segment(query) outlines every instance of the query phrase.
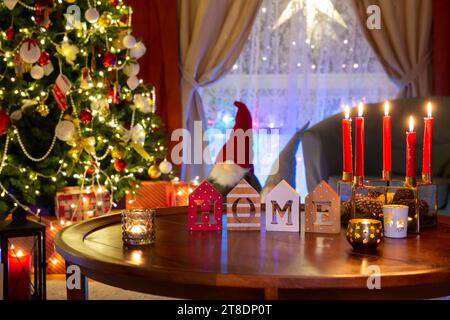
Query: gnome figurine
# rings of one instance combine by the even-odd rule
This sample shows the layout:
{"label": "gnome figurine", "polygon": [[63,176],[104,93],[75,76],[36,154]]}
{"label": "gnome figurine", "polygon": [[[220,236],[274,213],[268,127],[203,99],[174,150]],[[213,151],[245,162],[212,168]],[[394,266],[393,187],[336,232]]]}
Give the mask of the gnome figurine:
{"label": "gnome figurine", "polygon": [[229,139],[217,156],[216,162],[207,180],[225,197],[243,178],[258,192],[262,190],[258,179],[254,173],[253,158],[253,146],[252,117],[247,107],[244,103],[235,101],[234,105],[238,108],[235,125]]}

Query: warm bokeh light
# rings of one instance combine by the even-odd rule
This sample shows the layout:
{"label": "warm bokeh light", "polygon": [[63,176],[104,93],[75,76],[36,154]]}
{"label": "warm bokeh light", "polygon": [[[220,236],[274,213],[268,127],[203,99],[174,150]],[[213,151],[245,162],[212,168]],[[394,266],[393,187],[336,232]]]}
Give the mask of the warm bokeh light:
{"label": "warm bokeh light", "polygon": [[358,105],[358,116],[361,117],[363,116],[364,109],[364,105],[361,101]]}
{"label": "warm bokeh light", "polygon": [[345,106],[345,111],[344,109],[345,115],[345,119],[349,119],[350,115],[350,110],[349,106]]}
{"label": "warm bokeh light", "polygon": [[414,131],[414,120],[413,116],[410,116],[409,121],[409,131],[412,132]]}
{"label": "warm bokeh light", "polygon": [[388,101],[386,101],[384,105],[384,110],[385,116],[389,116],[390,106]]}
{"label": "warm bokeh light", "polygon": [[432,118],[432,103],[430,102],[428,102],[427,106],[427,110],[428,118]]}

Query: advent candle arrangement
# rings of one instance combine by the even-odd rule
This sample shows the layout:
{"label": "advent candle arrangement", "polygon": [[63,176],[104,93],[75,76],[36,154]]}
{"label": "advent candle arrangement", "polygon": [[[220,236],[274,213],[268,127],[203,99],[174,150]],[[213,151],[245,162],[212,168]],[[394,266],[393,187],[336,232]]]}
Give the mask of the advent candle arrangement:
{"label": "advent candle arrangement", "polygon": [[[354,165],[355,169],[353,181],[356,186],[362,186],[364,183],[364,172],[365,134],[364,130],[365,120],[363,116],[364,108],[364,103],[358,103],[358,117],[355,118],[355,160]],[[424,184],[431,184],[432,164],[432,144],[434,119],[432,115],[432,106],[429,102],[427,105],[427,115],[424,119],[423,167],[422,170],[422,180]],[[390,115],[390,103],[386,101],[384,105],[383,128],[383,170],[382,175],[384,181],[392,181],[392,118]],[[406,133],[406,173],[405,182],[407,186],[415,187],[417,183],[416,174],[416,167],[417,163],[416,154],[417,135],[414,129],[414,118],[411,116],[409,120],[409,129]],[[343,181],[348,182],[352,180],[353,171],[352,162],[352,121],[349,108],[345,108],[345,117],[342,121],[343,143]]]}
{"label": "advent candle arrangement", "polygon": [[344,164],[343,173],[343,181],[352,181],[353,177],[353,170],[352,139],[352,121],[350,117],[350,108],[347,106],[345,109],[345,117],[342,121],[343,143],[343,166]]}
{"label": "advent candle arrangement", "polygon": [[414,130],[414,118],[410,115],[409,124],[409,130],[406,134],[406,185],[412,187],[416,187],[416,146],[417,136]]}
{"label": "advent candle arrangement", "polygon": [[428,103],[427,108],[427,112],[428,114],[426,118],[424,118],[424,131],[423,154],[423,158],[422,177],[422,181],[427,184],[431,184],[432,162],[432,148],[433,130],[434,120],[432,116],[432,107],[431,103]]}
{"label": "advent candle arrangement", "polygon": [[384,180],[389,181],[392,179],[392,120],[389,114],[389,103],[390,102],[386,101],[384,106],[385,112],[383,119],[383,171],[382,175]]}
{"label": "advent candle arrangement", "polygon": [[364,107],[363,103],[359,103],[358,108],[358,116],[355,120],[355,174],[354,181],[355,185],[363,185],[364,181],[364,155],[365,149],[364,142],[365,144],[364,133],[364,119],[363,115]]}
{"label": "advent candle arrangement", "polygon": [[12,250],[8,255],[8,295],[9,299],[14,300],[30,300],[31,296],[31,255],[21,250]]}

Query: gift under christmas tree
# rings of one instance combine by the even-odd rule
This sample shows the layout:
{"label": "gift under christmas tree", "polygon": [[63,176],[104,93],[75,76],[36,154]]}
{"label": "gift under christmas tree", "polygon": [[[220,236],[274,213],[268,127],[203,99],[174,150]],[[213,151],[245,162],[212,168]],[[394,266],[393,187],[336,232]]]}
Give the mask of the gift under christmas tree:
{"label": "gift under christmas tree", "polygon": [[155,90],[143,84],[138,76],[139,68],[138,60],[147,52],[145,46],[132,35],[132,9],[124,5],[121,0],[0,0],[0,215],[17,205],[31,213],[30,204],[51,207],[56,191],[69,185],[85,188],[106,188],[110,195],[112,204],[127,193],[134,193],[139,181],[158,170],[158,164],[166,155],[165,136],[160,119],[154,115],[155,105]]}

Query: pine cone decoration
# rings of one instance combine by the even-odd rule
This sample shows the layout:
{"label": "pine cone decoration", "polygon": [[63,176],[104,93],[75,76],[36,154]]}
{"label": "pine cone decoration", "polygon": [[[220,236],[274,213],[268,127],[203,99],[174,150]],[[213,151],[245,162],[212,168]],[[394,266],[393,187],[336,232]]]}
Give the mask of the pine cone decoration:
{"label": "pine cone decoration", "polygon": [[350,220],[351,216],[352,209],[352,205],[351,201],[346,201],[341,203],[341,214],[342,212],[341,222],[347,223]]}
{"label": "pine cone decoration", "polygon": [[369,190],[368,195],[369,197],[374,198],[378,198],[384,194],[378,191],[373,190]]}
{"label": "pine cone decoration", "polygon": [[401,204],[400,201],[407,200],[413,200],[415,197],[413,190],[405,188],[404,188],[396,191],[394,196],[393,199],[393,204]]}
{"label": "pine cone decoration", "polygon": [[383,202],[380,201],[376,198],[375,198],[368,196],[360,195],[356,195],[355,199],[356,211],[365,218],[381,218],[383,214]]}
{"label": "pine cone decoration", "polygon": [[[404,205],[405,205],[409,207],[409,214],[408,212],[409,217],[414,217],[416,210],[416,203],[415,199],[401,199],[395,204]],[[418,203],[419,211],[419,216],[425,216],[427,215],[429,211],[429,207],[427,202],[423,200],[419,199],[417,203]]]}

